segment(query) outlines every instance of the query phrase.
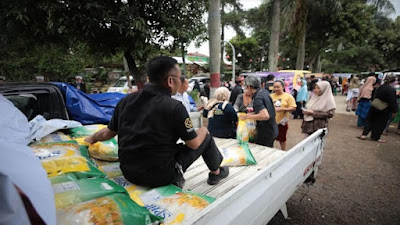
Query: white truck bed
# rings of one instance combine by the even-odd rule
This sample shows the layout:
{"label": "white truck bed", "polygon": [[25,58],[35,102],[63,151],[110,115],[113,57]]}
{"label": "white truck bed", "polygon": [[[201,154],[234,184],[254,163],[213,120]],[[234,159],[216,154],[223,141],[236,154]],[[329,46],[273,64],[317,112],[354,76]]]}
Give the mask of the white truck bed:
{"label": "white truck bed", "polygon": [[[183,190],[188,190],[208,195],[216,198],[216,201],[211,204],[199,213],[188,220],[183,224],[214,224],[218,225],[225,224],[254,224],[265,225],[280,209],[285,217],[287,217],[286,202],[300,185],[314,172],[314,176],[322,159],[322,154],[325,141],[325,130],[321,129],[310,136],[289,150],[284,151],[254,144],[249,144],[250,149],[258,165],[238,167],[230,167],[230,173],[228,177],[215,186],[211,186],[206,183],[208,175],[208,170],[202,158],[198,159],[186,172],[184,176],[186,180]],[[214,138],[218,147],[228,146],[238,141],[232,139],[224,139]]]}

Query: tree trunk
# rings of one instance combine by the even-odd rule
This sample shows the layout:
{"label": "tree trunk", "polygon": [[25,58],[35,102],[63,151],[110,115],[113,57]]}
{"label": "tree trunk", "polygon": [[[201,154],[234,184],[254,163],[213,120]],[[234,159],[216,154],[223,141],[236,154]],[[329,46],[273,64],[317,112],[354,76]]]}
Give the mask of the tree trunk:
{"label": "tree trunk", "polygon": [[321,60],[321,54],[319,54],[317,58],[316,71],[317,73],[321,73],[322,69]]}
{"label": "tree trunk", "polygon": [[[337,49],[337,51],[338,53],[342,51],[343,49],[343,42],[342,41],[338,44]],[[338,65],[338,59],[336,59],[334,63],[334,65]]]}
{"label": "tree trunk", "polygon": [[126,50],[124,53],[124,56],[127,62],[130,72],[132,73],[139,91],[140,90],[141,90],[147,80],[146,77],[146,75],[141,73],[140,72],[137,67],[135,61],[130,52]]}
{"label": "tree trunk", "polygon": [[299,44],[298,48],[298,52],[296,62],[296,70],[303,70],[304,68],[305,50],[305,45],[306,33],[305,29],[302,35],[304,35],[303,36]]}
{"label": "tree trunk", "polygon": [[[225,46],[223,43],[221,46],[221,51],[220,56],[221,58],[220,73],[223,73],[224,69],[224,58],[223,60],[224,54],[224,50]],[[224,28],[225,24],[224,21],[221,20],[221,41],[225,40],[224,39]],[[225,12],[224,11],[224,7],[225,5],[223,1],[222,0],[221,7],[221,16],[223,16]]]}
{"label": "tree trunk", "polygon": [[279,45],[280,27],[281,1],[282,0],[275,0],[274,2],[273,9],[272,22],[270,39],[269,48],[268,58],[269,66],[269,71],[273,72],[277,71],[278,59]]}
{"label": "tree trunk", "polygon": [[186,75],[186,69],[185,54],[185,47],[183,43],[181,43],[181,47],[182,59],[182,63],[183,61],[182,65],[183,75]]}
{"label": "tree trunk", "polygon": [[220,41],[221,35],[221,25],[220,4],[221,6],[220,0],[210,0],[210,8],[208,22],[209,41],[210,57],[210,67],[209,65],[210,72],[211,88],[210,95],[213,96],[214,90],[220,86],[220,59],[221,39]]}

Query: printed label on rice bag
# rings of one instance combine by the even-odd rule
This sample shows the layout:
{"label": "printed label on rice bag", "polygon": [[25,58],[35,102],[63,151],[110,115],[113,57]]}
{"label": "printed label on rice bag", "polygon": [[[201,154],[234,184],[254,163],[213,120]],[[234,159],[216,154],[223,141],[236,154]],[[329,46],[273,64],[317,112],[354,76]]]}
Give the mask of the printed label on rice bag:
{"label": "printed label on rice bag", "polygon": [[80,189],[79,185],[75,182],[73,181],[69,181],[71,182],[66,182],[52,185],[53,189],[53,190],[55,194],[60,193],[71,191],[73,191],[80,190]]}

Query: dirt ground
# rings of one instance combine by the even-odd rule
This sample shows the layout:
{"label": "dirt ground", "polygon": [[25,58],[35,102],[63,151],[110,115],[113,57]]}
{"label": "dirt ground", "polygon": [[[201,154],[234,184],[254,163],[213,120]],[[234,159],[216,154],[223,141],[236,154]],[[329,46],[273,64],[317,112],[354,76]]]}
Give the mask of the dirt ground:
{"label": "dirt ground", "polygon": [[[289,200],[287,204],[289,217],[286,221],[281,217],[278,224],[305,224],[309,225],[332,224],[400,224],[400,136],[395,134],[397,124],[390,127],[389,135],[381,137],[389,142],[382,144],[368,140],[363,141],[356,138],[363,131],[356,127],[357,118],[353,112],[345,112],[345,96],[336,96],[337,110],[335,117],[330,122],[330,131],[328,135],[322,163],[315,184],[309,187],[305,185],[301,186]],[[301,120],[291,120],[289,124],[288,141],[288,149],[303,139],[300,128]]]}

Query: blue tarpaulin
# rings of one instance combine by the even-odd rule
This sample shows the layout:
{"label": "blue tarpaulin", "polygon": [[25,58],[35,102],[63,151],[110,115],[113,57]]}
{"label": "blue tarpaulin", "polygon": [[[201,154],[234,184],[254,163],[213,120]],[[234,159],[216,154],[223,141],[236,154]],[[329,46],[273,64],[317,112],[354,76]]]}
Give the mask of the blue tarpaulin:
{"label": "blue tarpaulin", "polygon": [[52,82],[52,84],[56,85],[60,90],[63,94],[65,98],[65,102],[68,112],[70,116],[70,119],[78,121],[84,124],[106,124],[110,121],[113,114],[116,104],[127,94],[117,93],[87,94],[66,83]]}

